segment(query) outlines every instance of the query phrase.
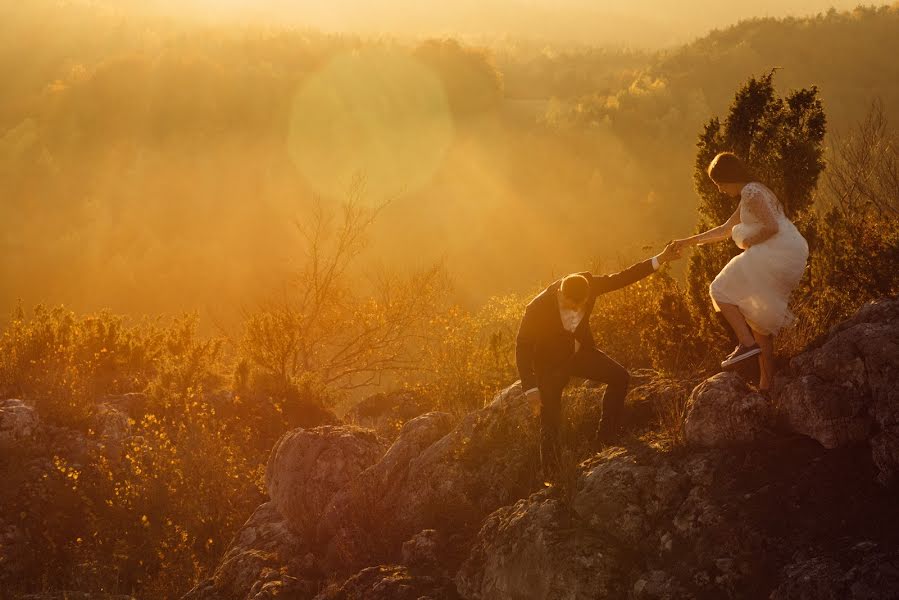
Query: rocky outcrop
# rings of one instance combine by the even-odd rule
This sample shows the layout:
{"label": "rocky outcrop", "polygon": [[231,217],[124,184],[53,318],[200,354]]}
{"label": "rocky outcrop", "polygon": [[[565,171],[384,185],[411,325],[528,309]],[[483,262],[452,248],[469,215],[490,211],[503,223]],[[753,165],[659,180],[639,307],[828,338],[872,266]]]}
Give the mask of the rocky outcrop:
{"label": "rocky outcrop", "polygon": [[791,372],[779,377],[777,399],[789,427],[820,442],[826,449],[869,441],[883,482],[892,481],[899,468],[899,353],[899,300],[884,300],[867,304],[848,320],[833,329],[820,345],[793,358],[791,362]]}
{"label": "rocky outcrop", "polygon": [[[494,512],[485,520],[469,556],[456,575],[457,587],[464,598],[568,598],[575,600],[599,598],[720,599],[765,598],[783,582],[782,568],[803,552],[838,542],[845,531],[877,537],[877,543],[889,548],[899,534],[899,525],[884,527],[883,516],[895,498],[872,480],[866,452],[856,449],[837,455],[800,436],[767,443],[760,449],[745,446],[666,455],[640,446],[610,449],[584,462],[574,490],[550,488]],[[866,569],[878,573],[878,581],[888,581],[892,558],[884,555],[871,558]]]}
{"label": "rocky outcrop", "polygon": [[384,458],[335,495],[320,523],[317,539],[327,547],[328,564],[340,571],[356,571],[360,565],[398,561],[402,543],[421,530],[430,528],[456,532],[475,532],[482,519],[495,509],[526,495],[537,488],[536,465],[536,423],[518,384],[500,392],[490,405],[468,415],[450,432],[451,418],[443,413],[428,413],[408,422]]}
{"label": "rocky outcrop", "polygon": [[125,442],[132,432],[131,422],[128,415],[121,409],[106,403],[99,405],[94,416],[97,423],[97,431],[105,454],[115,462],[121,461]]}
{"label": "rocky outcrop", "polygon": [[894,549],[886,551],[873,542],[862,541],[834,556],[818,556],[797,560],[783,569],[783,582],[771,593],[770,600],[891,600],[899,597],[899,553]]}
{"label": "rocky outcrop", "polygon": [[469,556],[456,576],[457,587],[463,598],[475,600],[502,598],[512,600],[549,600],[559,598],[582,599],[625,597],[622,578],[625,559],[619,551],[604,540],[601,534],[588,526],[561,499],[550,497],[549,492],[540,492],[496,511],[486,519]]}
{"label": "rocky outcrop", "polygon": [[694,389],[688,401],[684,429],[686,442],[691,446],[702,447],[717,447],[755,442],[771,433],[773,414],[768,401],[765,397],[751,390],[740,376],[735,373],[720,373],[703,382]]}
{"label": "rocky outcrop", "polygon": [[325,554],[333,568],[345,572],[354,571],[373,563],[381,562],[390,555],[390,550],[404,534],[395,527],[390,501],[397,498],[405,485],[411,463],[419,458],[420,454],[452,429],[452,418],[446,413],[433,412],[418,417],[406,423],[397,439],[381,459],[335,493],[320,521],[317,531],[317,539],[322,547],[327,548]]}
{"label": "rocky outcrop", "polygon": [[[276,596],[318,600],[363,598],[564,599],[627,598],[646,600],[833,598],[891,598],[899,596],[899,523],[894,520],[896,488],[882,485],[896,468],[896,326],[899,322],[899,303],[871,304],[792,363],[792,371],[778,378],[772,402],[752,391],[737,374],[719,374],[699,384],[645,378],[629,394],[630,424],[640,431],[665,409],[669,420],[687,405],[683,430],[687,445],[663,451],[636,438],[566,466],[566,476],[545,487],[537,475],[537,424],[518,385],[503,390],[489,405],[457,422],[448,414],[432,412],[407,420],[386,452],[376,433],[350,426],[297,431],[284,435],[271,455],[267,474],[272,500],[255,514],[234,540],[214,577],[193,591],[193,598],[267,598]],[[600,390],[587,387],[573,391],[580,408],[567,414],[595,421]]]}
{"label": "rocky outcrop", "polygon": [[436,569],[440,568],[439,556],[441,543],[440,533],[433,529],[425,529],[402,544],[402,564],[415,568]]}
{"label": "rocky outcrop", "polygon": [[312,538],[319,520],[334,493],[379,459],[384,451],[384,444],[373,431],[352,426],[333,426],[328,425],[309,429],[295,429],[283,435],[276,443],[270,455],[266,469],[266,488],[274,506],[285,518],[287,523],[302,535]]}
{"label": "rocky outcrop", "polygon": [[33,407],[26,405],[21,399],[5,399],[0,402],[0,449],[9,449],[32,438],[38,429],[38,417]]}
{"label": "rocky outcrop", "polygon": [[318,590],[318,582],[323,576],[308,545],[294,533],[271,501],[260,506],[237,533],[212,576],[195,587],[185,596],[183,600],[215,600],[235,598],[257,600],[265,600],[275,597],[311,598]]}
{"label": "rocky outcrop", "polygon": [[613,449],[600,454],[582,463],[582,472],[571,500],[571,505],[575,513],[588,525],[605,536],[631,548],[637,548],[647,545],[654,547],[660,543],[653,536],[663,515],[671,513],[686,498],[691,482],[689,476],[680,469],[675,469],[671,462],[659,460],[655,453],[640,452],[636,453],[620,449]]}

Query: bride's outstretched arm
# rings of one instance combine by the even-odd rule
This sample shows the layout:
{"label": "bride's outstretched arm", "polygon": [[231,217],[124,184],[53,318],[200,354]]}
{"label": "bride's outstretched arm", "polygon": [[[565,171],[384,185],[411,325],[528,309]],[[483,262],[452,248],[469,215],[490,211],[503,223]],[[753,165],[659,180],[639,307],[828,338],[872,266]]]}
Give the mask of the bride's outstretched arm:
{"label": "bride's outstretched arm", "polygon": [[721,241],[727,239],[731,236],[732,229],[741,222],[740,217],[740,209],[738,207],[728,221],[723,224],[690,237],[673,241],[676,247],[679,251],[685,247]]}

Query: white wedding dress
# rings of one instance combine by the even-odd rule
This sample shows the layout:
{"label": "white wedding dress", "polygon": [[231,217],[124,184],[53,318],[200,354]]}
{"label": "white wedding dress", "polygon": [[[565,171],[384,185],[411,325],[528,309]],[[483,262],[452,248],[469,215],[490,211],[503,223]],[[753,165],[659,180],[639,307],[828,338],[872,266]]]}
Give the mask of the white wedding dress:
{"label": "white wedding dress", "polygon": [[[782,206],[773,192],[761,183],[752,182],[745,185],[741,192],[740,209],[741,223],[733,228],[732,237],[737,246],[745,250],[725,266],[709,286],[715,310],[720,311],[720,303],[737,305],[752,329],[763,334],[775,334],[794,319],[788,307],[790,294],[800,281],[807,264],[808,246],[805,239],[785,215]],[[776,222],[778,230],[775,235],[746,249],[745,241],[766,224],[770,226]]]}

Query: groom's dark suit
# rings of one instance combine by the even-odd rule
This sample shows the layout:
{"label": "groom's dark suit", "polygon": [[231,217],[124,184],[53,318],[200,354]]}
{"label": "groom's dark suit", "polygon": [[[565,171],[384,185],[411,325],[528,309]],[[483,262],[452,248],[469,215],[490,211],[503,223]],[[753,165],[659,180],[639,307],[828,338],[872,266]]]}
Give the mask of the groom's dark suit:
{"label": "groom's dark suit", "polygon": [[[519,328],[516,345],[516,360],[523,391],[539,388],[541,399],[541,456],[544,461],[557,457],[561,394],[571,375],[607,383],[603,400],[602,419],[599,435],[615,434],[620,426],[620,418],[629,379],[627,371],[618,363],[596,348],[589,321],[596,298],[601,294],[627,286],[653,273],[657,264],[650,258],[615,274],[595,276],[588,272],[578,273],[588,279],[590,289],[582,318],[572,334],[563,326],[557,294],[562,280],[556,280],[529,302]],[[575,340],[579,341],[580,347],[575,350]]]}

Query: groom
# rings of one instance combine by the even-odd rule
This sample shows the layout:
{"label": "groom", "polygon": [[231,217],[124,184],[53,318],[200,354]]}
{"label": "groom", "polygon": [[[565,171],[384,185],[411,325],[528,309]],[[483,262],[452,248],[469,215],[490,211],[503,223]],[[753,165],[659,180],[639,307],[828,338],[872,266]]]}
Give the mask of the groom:
{"label": "groom", "polygon": [[597,440],[605,444],[613,441],[619,436],[620,422],[629,375],[621,365],[596,348],[589,323],[590,314],[598,295],[625,287],[653,273],[663,263],[679,258],[679,253],[670,243],[663,252],[617,273],[596,276],[588,272],[574,273],[555,281],[529,302],[519,328],[516,345],[516,360],[522,386],[535,413],[539,409],[541,434],[540,457],[545,473],[558,466],[560,411],[561,395],[571,375],[605,383],[607,387],[603,399],[602,417]]}

